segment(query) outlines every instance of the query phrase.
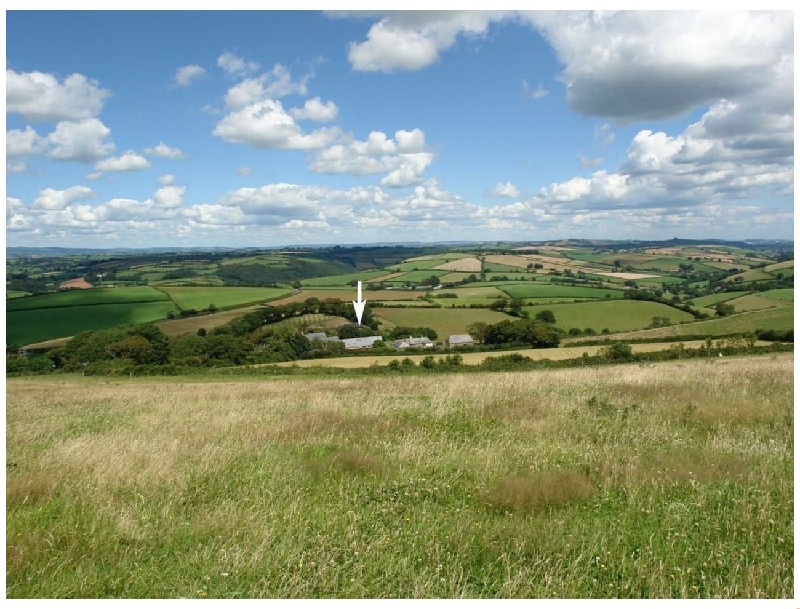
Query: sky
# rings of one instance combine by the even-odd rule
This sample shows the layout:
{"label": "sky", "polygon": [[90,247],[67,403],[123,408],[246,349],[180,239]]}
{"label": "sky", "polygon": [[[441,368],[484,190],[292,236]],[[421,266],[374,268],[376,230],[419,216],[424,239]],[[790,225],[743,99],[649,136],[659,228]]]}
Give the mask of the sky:
{"label": "sky", "polygon": [[298,11],[16,11],[6,11],[6,246],[113,247],[267,247],[287,245],[463,241],[540,241],[556,239],[793,239],[794,28],[792,12],[434,11],[390,12]]}

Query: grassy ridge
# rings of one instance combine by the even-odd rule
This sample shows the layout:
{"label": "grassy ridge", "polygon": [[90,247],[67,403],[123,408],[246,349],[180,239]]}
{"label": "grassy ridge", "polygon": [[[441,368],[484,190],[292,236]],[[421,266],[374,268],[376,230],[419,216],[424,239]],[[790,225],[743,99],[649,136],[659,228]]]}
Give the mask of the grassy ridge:
{"label": "grassy ridge", "polygon": [[207,308],[210,304],[214,304],[218,309],[269,300],[289,294],[291,290],[280,288],[228,287],[171,287],[163,286],[161,288],[181,309],[194,309],[199,310]]}
{"label": "grassy ridge", "polygon": [[9,311],[6,316],[7,342],[11,344],[22,345],[73,335],[81,331],[102,329],[125,324],[137,324],[164,319],[169,311],[177,312],[173,304],[167,300],[152,302],[120,304],[100,304],[87,307],[65,307],[42,310]]}
{"label": "grassy ridge", "polygon": [[6,304],[6,311],[18,311],[36,309],[105,304],[139,303],[146,302],[163,301],[169,299],[163,293],[151,287],[142,286],[134,287],[104,288],[97,288],[85,290],[71,290],[39,295],[14,300]]}
{"label": "grassy ridge", "polygon": [[600,299],[605,298],[607,294],[612,298],[622,298],[623,290],[604,288],[595,288],[545,283],[525,283],[523,284],[506,284],[499,287],[512,298],[531,298],[554,297],[581,298],[596,298]]}
{"label": "grassy ridge", "polygon": [[590,327],[599,333],[602,329],[607,328],[612,332],[642,329],[650,325],[653,317],[668,317],[672,323],[688,322],[694,319],[692,315],[661,303],[646,301],[620,300],[602,300],[602,301],[567,304],[540,305],[524,307],[531,318],[544,309],[552,311],[556,318],[556,326],[566,329],[575,327],[582,329]]}
{"label": "grassy ridge", "polygon": [[674,598],[789,597],[793,596],[793,359],[790,355],[697,364],[663,363],[652,367],[622,366],[614,368],[450,376],[447,383],[411,383],[405,378],[224,382],[74,378],[10,379],[7,384],[7,597],[277,597]]}

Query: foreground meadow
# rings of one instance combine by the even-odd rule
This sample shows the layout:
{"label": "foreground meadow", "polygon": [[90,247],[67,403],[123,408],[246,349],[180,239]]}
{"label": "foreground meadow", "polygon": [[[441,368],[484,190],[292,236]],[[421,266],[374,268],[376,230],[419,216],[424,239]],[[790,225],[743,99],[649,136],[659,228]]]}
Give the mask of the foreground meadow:
{"label": "foreground meadow", "polygon": [[486,373],[368,378],[248,380],[121,379],[57,376],[7,379],[7,597],[793,597],[793,359],[790,355],[513,373]]}

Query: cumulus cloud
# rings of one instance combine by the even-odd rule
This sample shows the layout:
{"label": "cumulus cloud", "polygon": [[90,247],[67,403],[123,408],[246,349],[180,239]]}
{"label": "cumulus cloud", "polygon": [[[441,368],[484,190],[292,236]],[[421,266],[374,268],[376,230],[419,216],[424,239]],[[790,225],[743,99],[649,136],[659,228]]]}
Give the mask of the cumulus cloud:
{"label": "cumulus cloud", "polygon": [[177,69],[173,79],[174,86],[181,87],[188,87],[192,82],[201,78],[206,74],[206,70],[200,66],[192,64],[180,67]]}
{"label": "cumulus cloud", "polygon": [[110,129],[95,117],[78,122],[58,122],[55,131],[48,135],[48,141],[54,146],[50,152],[51,158],[62,161],[91,162],[103,157],[114,150],[114,143],[108,139],[111,133]]}
{"label": "cumulus cloud", "polygon": [[651,11],[555,12],[534,11],[525,14],[556,51],[559,61],[565,66],[561,79],[567,84],[567,102],[574,109],[586,115],[611,118],[623,123],[674,117],[702,105],[743,96],[768,84],[773,66],[787,56],[793,56],[793,20],[784,12]]}
{"label": "cumulus cloud", "polygon": [[31,204],[31,209],[50,210],[62,210],[74,202],[91,198],[94,196],[92,190],[83,186],[74,186],[64,190],[59,190],[48,188],[40,191],[38,196]]}
{"label": "cumulus cloud", "polygon": [[548,95],[551,92],[543,88],[543,83],[540,83],[536,89],[532,89],[527,81],[528,80],[522,80],[522,87],[523,97],[524,97],[536,100],[536,99],[540,99]]}
{"label": "cumulus cloud", "polygon": [[27,171],[27,164],[23,161],[17,161],[13,162],[7,162],[6,169],[7,173],[23,173]]}
{"label": "cumulus cloud", "polygon": [[364,142],[352,139],[345,143],[334,145],[319,151],[309,163],[309,170],[320,173],[362,175],[381,173],[388,173],[379,183],[388,187],[403,187],[419,182],[424,172],[435,158],[434,154],[428,151],[423,130],[415,129],[411,131],[398,130],[393,140],[381,131],[372,131]]}
{"label": "cumulus cloud", "polygon": [[25,156],[42,152],[47,148],[47,139],[40,136],[28,125],[25,130],[13,130],[7,131],[6,138],[6,155],[8,158]]}
{"label": "cumulus cloud", "polygon": [[272,70],[255,77],[246,79],[231,87],[225,95],[225,105],[232,110],[237,110],[252,104],[290,95],[307,95],[307,83],[312,74],[307,74],[298,80],[293,80],[289,69],[280,64],[275,64]]}
{"label": "cumulus cloud", "polygon": [[188,155],[179,149],[175,148],[171,148],[162,142],[160,142],[156,147],[144,149],[143,153],[148,155],[169,158],[184,158]]}
{"label": "cumulus cloud", "polygon": [[158,178],[159,183],[163,186],[167,186],[172,185],[175,183],[176,178],[174,174],[164,174]]}
{"label": "cumulus cloud", "polygon": [[519,190],[509,181],[505,183],[499,183],[486,194],[491,197],[505,197],[514,198],[519,197]]}
{"label": "cumulus cloud", "polygon": [[330,101],[323,104],[319,97],[306,100],[303,108],[295,108],[290,110],[290,114],[296,119],[300,120],[304,119],[319,122],[327,122],[333,120],[338,115],[338,109],[334,102]]}
{"label": "cumulus cloud", "polygon": [[330,144],[340,133],[338,128],[324,128],[306,134],[284,110],[280,101],[270,99],[248,105],[227,115],[215,127],[212,134],[229,142],[246,144],[259,148],[303,149],[308,150],[322,148]]}
{"label": "cumulus cloud", "polygon": [[151,165],[147,159],[132,150],[128,150],[121,157],[113,157],[97,162],[95,166],[95,171],[119,171],[124,172],[142,170],[150,167]]}
{"label": "cumulus cloud", "polygon": [[460,34],[477,37],[485,34],[491,22],[506,18],[510,13],[499,11],[396,11],[385,16],[371,27],[364,42],[350,42],[348,56],[353,69],[360,71],[374,71],[391,72],[395,70],[417,70],[428,66],[438,61],[440,52],[451,48]]}
{"label": "cumulus cloud", "polygon": [[37,122],[60,121],[79,121],[96,117],[102,109],[105,98],[110,95],[110,91],[100,88],[98,82],[78,73],[70,75],[61,82],[53,75],[40,72],[17,73],[13,70],[6,70],[6,111],[18,113],[28,120]]}
{"label": "cumulus cloud", "polygon": [[100,180],[102,176],[102,172],[98,172],[97,171],[87,174],[85,177],[87,180],[94,181]]}
{"label": "cumulus cloud", "polygon": [[259,62],[251,61],[246,61],[232,52],[225,52],[220,55],[217,60],[217,65],[229,76],[239,76],[258,71],[259,67]]}

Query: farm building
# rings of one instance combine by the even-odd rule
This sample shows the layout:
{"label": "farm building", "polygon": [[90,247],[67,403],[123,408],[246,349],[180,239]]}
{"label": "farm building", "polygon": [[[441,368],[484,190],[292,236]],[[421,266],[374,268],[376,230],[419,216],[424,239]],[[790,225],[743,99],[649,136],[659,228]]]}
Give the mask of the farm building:
{"label": "farm building", "polygon": [[366,349],[372,347],[375,342],[384,340],[382,336],[372,336],[368,337],[364,337],[344,339],[342,341],[346,350]]}
{"label": "farm building", "polygon": [[59,285],[59,289],[65,290],[72,289],[89,289],[93,288],[93,285],[87,282],[82,278],[78,278],[70,280],[64,282]]}
{"label": "farm building", "polygon": [[317,332],[303,335],[310,341],[317,340],[324,343],[331,342],[339,342],[342,340],[335,336],[328,337],[325,332]]}
{"label": "farm building", "polygon": [[424,336],[417,338],[410,337],[405,339],[401,339],[393,341],[392,346],[396,349],[404,349],[414,347],[430,348],[434,346],[434,342],[427,337]]}
{"label": "farm building", "polygon": [[463,346],[473,345],[474,341],[470,335],[450,335],[447,340],[448,347]]}

